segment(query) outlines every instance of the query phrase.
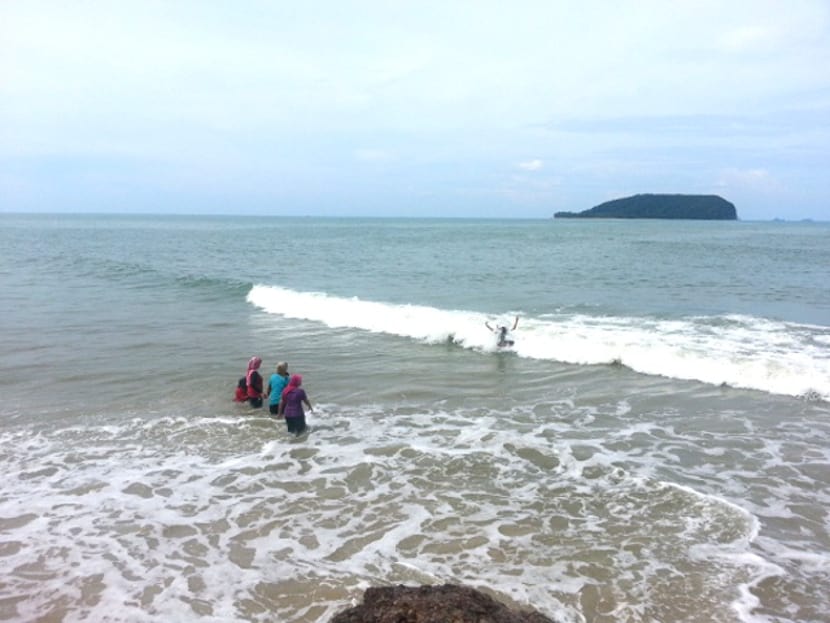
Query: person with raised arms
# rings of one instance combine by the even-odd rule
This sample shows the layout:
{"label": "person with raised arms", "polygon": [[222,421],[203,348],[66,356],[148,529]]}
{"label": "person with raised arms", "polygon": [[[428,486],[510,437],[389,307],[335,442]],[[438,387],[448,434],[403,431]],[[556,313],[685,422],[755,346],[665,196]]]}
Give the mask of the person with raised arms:
{"label": "person with raised arms", "polygon": [[511,331],[515,330],[518,324],[518,316],[515,316],[514,322],[512,328],[510,329],[503,325],[498,325],[495,327],[491,326],[489,322],[485,322],[485,326],[491,331],[497,334],[497,345],[499,348],[511,346],[515,343],[510,332]]}

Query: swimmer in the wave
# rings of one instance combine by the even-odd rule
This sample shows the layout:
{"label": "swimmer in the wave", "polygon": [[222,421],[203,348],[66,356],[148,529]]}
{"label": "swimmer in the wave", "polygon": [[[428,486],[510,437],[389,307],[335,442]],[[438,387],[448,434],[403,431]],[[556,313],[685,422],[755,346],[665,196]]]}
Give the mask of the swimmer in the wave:
{"label": "swimmer in the wave", "polygon": [[497,325],[495,328],[488,323],[490,322],[485,322],[485,325],[488,329],[497,334],[497,347],[506,347],[514,345],[514,341],[509,331],[515,330],[518,324],[518,317],[516,315],[512,328],[508,330],[507,326]]}

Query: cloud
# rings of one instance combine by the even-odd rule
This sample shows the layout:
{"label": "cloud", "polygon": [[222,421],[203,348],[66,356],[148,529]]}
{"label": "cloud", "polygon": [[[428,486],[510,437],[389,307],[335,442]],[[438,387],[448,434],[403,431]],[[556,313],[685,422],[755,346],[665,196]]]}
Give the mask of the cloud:
{"label": "cloud", "polygon": [[[318,179],[325,173],[332,204],[354,206],[370,200],[390,212],[416,187],[432,193],[416,209],[442,213],[448,203],[470,214],[483,205],[504,206],[503,186],[527,200],[522,215],[549,214],[549,201],[568,202],[563,208],[596,205],[611,189],[711,191],[716,183],[754,208],[768,202],[820,219],[830,205],[825,173],[830,126],[830,6],[826,0],[779,1],[653,0],[625,3],[591,0],[575,5],[532,0],[519,12],[495,3],[345,1],[329,12],[290,3],[255,2],[242,9],[197,1],[126,3],[91,0],[72,5],[59,0],[0,3],[0,60],[0,96],[0,157],[2,209],[23,209],[24,189],[60,188],[62,196],[84,196],[90,210],[113,205],[109,185],[156,189],[159,209],[199,208],[206,196],[249,197],[252,177],[284,199],[285,210],[324,202]],[[103,172],[99,192],[81,184],[75,169],[92,159]]]}
{"label": "cloud", "polygon": [[354,151],[354,156],[356,160],[364,162],[382,162],[391,160],[393,157],[391,153],[383,149],[371,148],[359,148]]}
{"label": "cloud", "polygon": [[517,163],[518,168],[528,171],[537,171],[543,168],[543,162],[538,159]]}
{"label": "cloud", "polygon": [[738,189],[754,191],[774,191],[779,189],[781,185],[778,179],[765,169],[761,168],[740,169],[736,168],[727,168],[720,171],[716,184],[717,188],[728,189]]}
{"label": "cloud", "polygon": [[720,39],[720,44],[724,49],[737,52],[748,51],[755,49],[763,49],[775,36],[771,29],[759,26],[743,26],[724,33]]}

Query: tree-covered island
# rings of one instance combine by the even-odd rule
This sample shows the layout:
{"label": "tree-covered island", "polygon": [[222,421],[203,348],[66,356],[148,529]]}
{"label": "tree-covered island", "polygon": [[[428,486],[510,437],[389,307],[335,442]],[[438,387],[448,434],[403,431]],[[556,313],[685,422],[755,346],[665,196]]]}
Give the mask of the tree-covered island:
{"label": "tree-covered island", "polygon": [[608,201],[581,212],[556,212],[553,218],[635,218],[668,219],[725,220],[737,220],[737,213],[734,204],[716,195],[652,194],[639,194],[632,196]]}

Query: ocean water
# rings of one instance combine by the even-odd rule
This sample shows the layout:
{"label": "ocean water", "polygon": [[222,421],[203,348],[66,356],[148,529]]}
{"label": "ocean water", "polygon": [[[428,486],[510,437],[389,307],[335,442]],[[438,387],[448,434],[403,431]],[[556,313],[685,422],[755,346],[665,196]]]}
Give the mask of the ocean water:
{"label": "ocean water", "polygon": [[[564,622],[830,622],[830,224],[737,222],[450,220],[99,216],[3,216],[0,228],[0,621],[224,622],[326,621],[374,584],[469,583],[514,606],[530,606]],[[232,401],[234,386],[252,354],[263,357],[266,376],[281,359],[300,374],[313,404],[308,435],[293,439],[280,419]],[[513,349],[499,350],[483,322],[506,323],[519,316]]]}

